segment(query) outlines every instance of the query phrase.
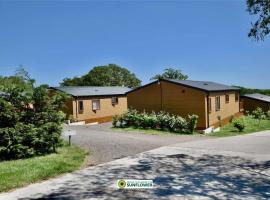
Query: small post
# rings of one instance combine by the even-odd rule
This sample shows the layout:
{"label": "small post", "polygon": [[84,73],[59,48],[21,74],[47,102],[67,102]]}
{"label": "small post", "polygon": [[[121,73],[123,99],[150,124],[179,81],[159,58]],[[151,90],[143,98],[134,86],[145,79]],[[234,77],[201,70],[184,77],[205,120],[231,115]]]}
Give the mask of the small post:
{"label": "small post", "polygon": [[69,135],[69,146],[71,146],[71,135]]}

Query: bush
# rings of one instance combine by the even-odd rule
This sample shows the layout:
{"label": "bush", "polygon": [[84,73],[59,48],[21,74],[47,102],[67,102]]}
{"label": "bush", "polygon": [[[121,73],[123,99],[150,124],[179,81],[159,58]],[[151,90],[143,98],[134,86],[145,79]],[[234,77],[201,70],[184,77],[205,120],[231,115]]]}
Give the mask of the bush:
{"label": "bush", "polygon": [[163,111],[156,113],[155,112],[149,113],[144,112],[140,113],[136,110],[130,108],[127,112],[120,116],[114,116],[113,119],[113,126],[115,127],[122,128],[129,127],[142,128],[149,129],[147,128],[180,133],[186,133],[191,134],[195,130],[198,120],[198,116],[194,115],[191,115],[186,119],[179,116],[174,115],[170,115],[169,113]]}
{"label": "bush", "polygon": [[171,125],[173,120],[173,116],[170,116],[170,114],[163,111],[160,112],[156,114],[157,120],[156,128],[162,130],[166,131],[171,130],[172,130]]}
{"label": "bush", "polygon": [[268,110],[267,115],[267,116],[270,121],[270,110]]}
{"label": "bush", "polygon": [[242,132],[244,130],[245,126],[244,121],[240,119],[237,119],[233,121],[233,126],[240,132]]}
{"label": "bush", "polygon": [[62,105],[64,100],[64,95],[59,96],[56,94],[50,98],[45,88],[41,87],[32,88],[32,91],[26,91],[10,84],[10,87],[4,88],[0,93],[5,94],[0,96],[0,160],[5,160],[25,158],[31,157],[37,155],[42,155],[56,151],[56,147],[62,145],[61,138],[62,126],[61,126],[65,119],[65,114],[60,111]]}
{"label": "bush", "polygon": [[258,120],[259,125],[260,125],[260,121],[267,118],[266,117],[266,116],[262,108],[258,107],[253,111],[252,112],[251,114],[253,118]]}
{"label": "bush", "polygon": [[189,119],[187,125],[187,129],[188,133],[193,133],[194,129],[195,130],[198,120],[198,116],[196,115],[189,115],[188,118]]}

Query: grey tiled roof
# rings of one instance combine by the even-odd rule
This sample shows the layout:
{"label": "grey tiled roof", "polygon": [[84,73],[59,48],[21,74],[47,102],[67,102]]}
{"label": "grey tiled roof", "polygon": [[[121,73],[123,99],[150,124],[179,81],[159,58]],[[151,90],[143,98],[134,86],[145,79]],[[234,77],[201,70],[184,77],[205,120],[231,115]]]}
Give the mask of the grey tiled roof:
{"label": "grey tiled roof", "polygon": [[51,87],[51,89],[55,89],[66,93],[73,96],[104,96],[119,95],[123,95],[130,90],[130,88],[124,87],[107,87],[89,86],[65,86],[61,87]]}
{"label": "grey tiled roof", "polygon": [[253,94],[247,94],[242,96],[245,97],[249,98],[263,101],[268,102],[270,103],[270,96],[257,93]]}
{"label": "grey tiled roof", "polygon": [[184,80],[167,79],[163,79],[163,80],[188,86],[194,88],[202,90],[209,92],[222,91],[232,91],[239,90],[239,88],[226,85],[214,82],[208,81],[202,81]]}

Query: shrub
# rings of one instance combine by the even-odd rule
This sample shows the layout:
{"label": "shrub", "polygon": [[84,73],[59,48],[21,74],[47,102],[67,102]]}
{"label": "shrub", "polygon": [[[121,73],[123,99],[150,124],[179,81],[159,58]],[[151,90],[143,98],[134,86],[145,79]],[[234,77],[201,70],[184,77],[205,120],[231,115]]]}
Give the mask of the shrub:
{"label": "shrub", "polygon": [[61,138],[62,126],[61,126],[65,119],[65,114],[60,110],[64,100],[64,95],[57,97],[58,93],[50,99],[47,92],[44,87],[33,87],[31,92],[10,85],[10,87],[3,88],[1,93],[5,93],[0,98],[0,160],[5,160],[25,158],[37,155],[42,155],[56,151],[57,146],[61,145]]}
{"label": "shrub", "polygon": [[253,118],[257,119],[259,124],[260,124],[260,122],[261,120],[266,118],[266,116],[263,110],[261,109],[263,108],[258,107],[251,113],[253,114],[251,114]]}
{"label": "shrub", "polygon": [[162,111],[156,114],[157,116],[157,129],[165,130],[166,131],[171,130],[170,123],[172,119],[173,118],[169,115],[170,114],[163,111]]}
{"label": "shrub", "polygon": [[244,121],[240,119],[237,119],[233,121],[233,126],[240,132],[242,132],[244,130],[245,126]]}
{"label": "shrub", "polygon": [[139,127],[144,128],[150,128],[154,129],[156,127],[157,119],[156,115],[152,113],[150,114],[149,114],[145,112],[144,112],[140,114],[139,115],[139,119],[138,117],[139,123]]}
{"label": "shrub", "polygon": [[270,119],[270,110],[268,110],[267,114],[269,121]]}
{"label": "shrub", "polygon": [[189,119],[187,125],[187,132],[189,133],[193,133],[194,129],[195,130],[198,120],[198,116],[196,115],[189,115],[188,118]]}
{"label": "shrub", "polygon": [[129,109],[127,112],[120,116],[114,116],[113,119],[113,126],[115,127],[122,128],[126,127],[145,128],[149,128],[153,129],[169,131],[179,133],[193,133],[196,127],[198,119],[198,116],[194,115],[191,115],[186,119],[176,115],[171,115],[168,113],[163,111],[156,113],[154,112],[150,113],[144,112],[140,113],[137,111],[133,109]]}
{"label": "shrub", "polygon": [[184,134],[187,131],[188,123],[185,119],[179,116],[173,116],[170,121],[170,125],[171,131],[179,133],[183,132]]}

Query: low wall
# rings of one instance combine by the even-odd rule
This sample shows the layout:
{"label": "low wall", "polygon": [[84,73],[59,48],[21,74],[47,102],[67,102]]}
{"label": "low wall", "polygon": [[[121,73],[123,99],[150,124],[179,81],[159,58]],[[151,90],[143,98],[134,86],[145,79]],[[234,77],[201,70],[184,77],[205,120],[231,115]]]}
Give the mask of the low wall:
{"label": "low wall", "polygon": [[95,123],[96,122],[100,123],[111,122],[113,118],[113,116],[105,116],[107,117],[94,118],[90,119],[86,119],[84,120],[86,124],[91,123]]}

